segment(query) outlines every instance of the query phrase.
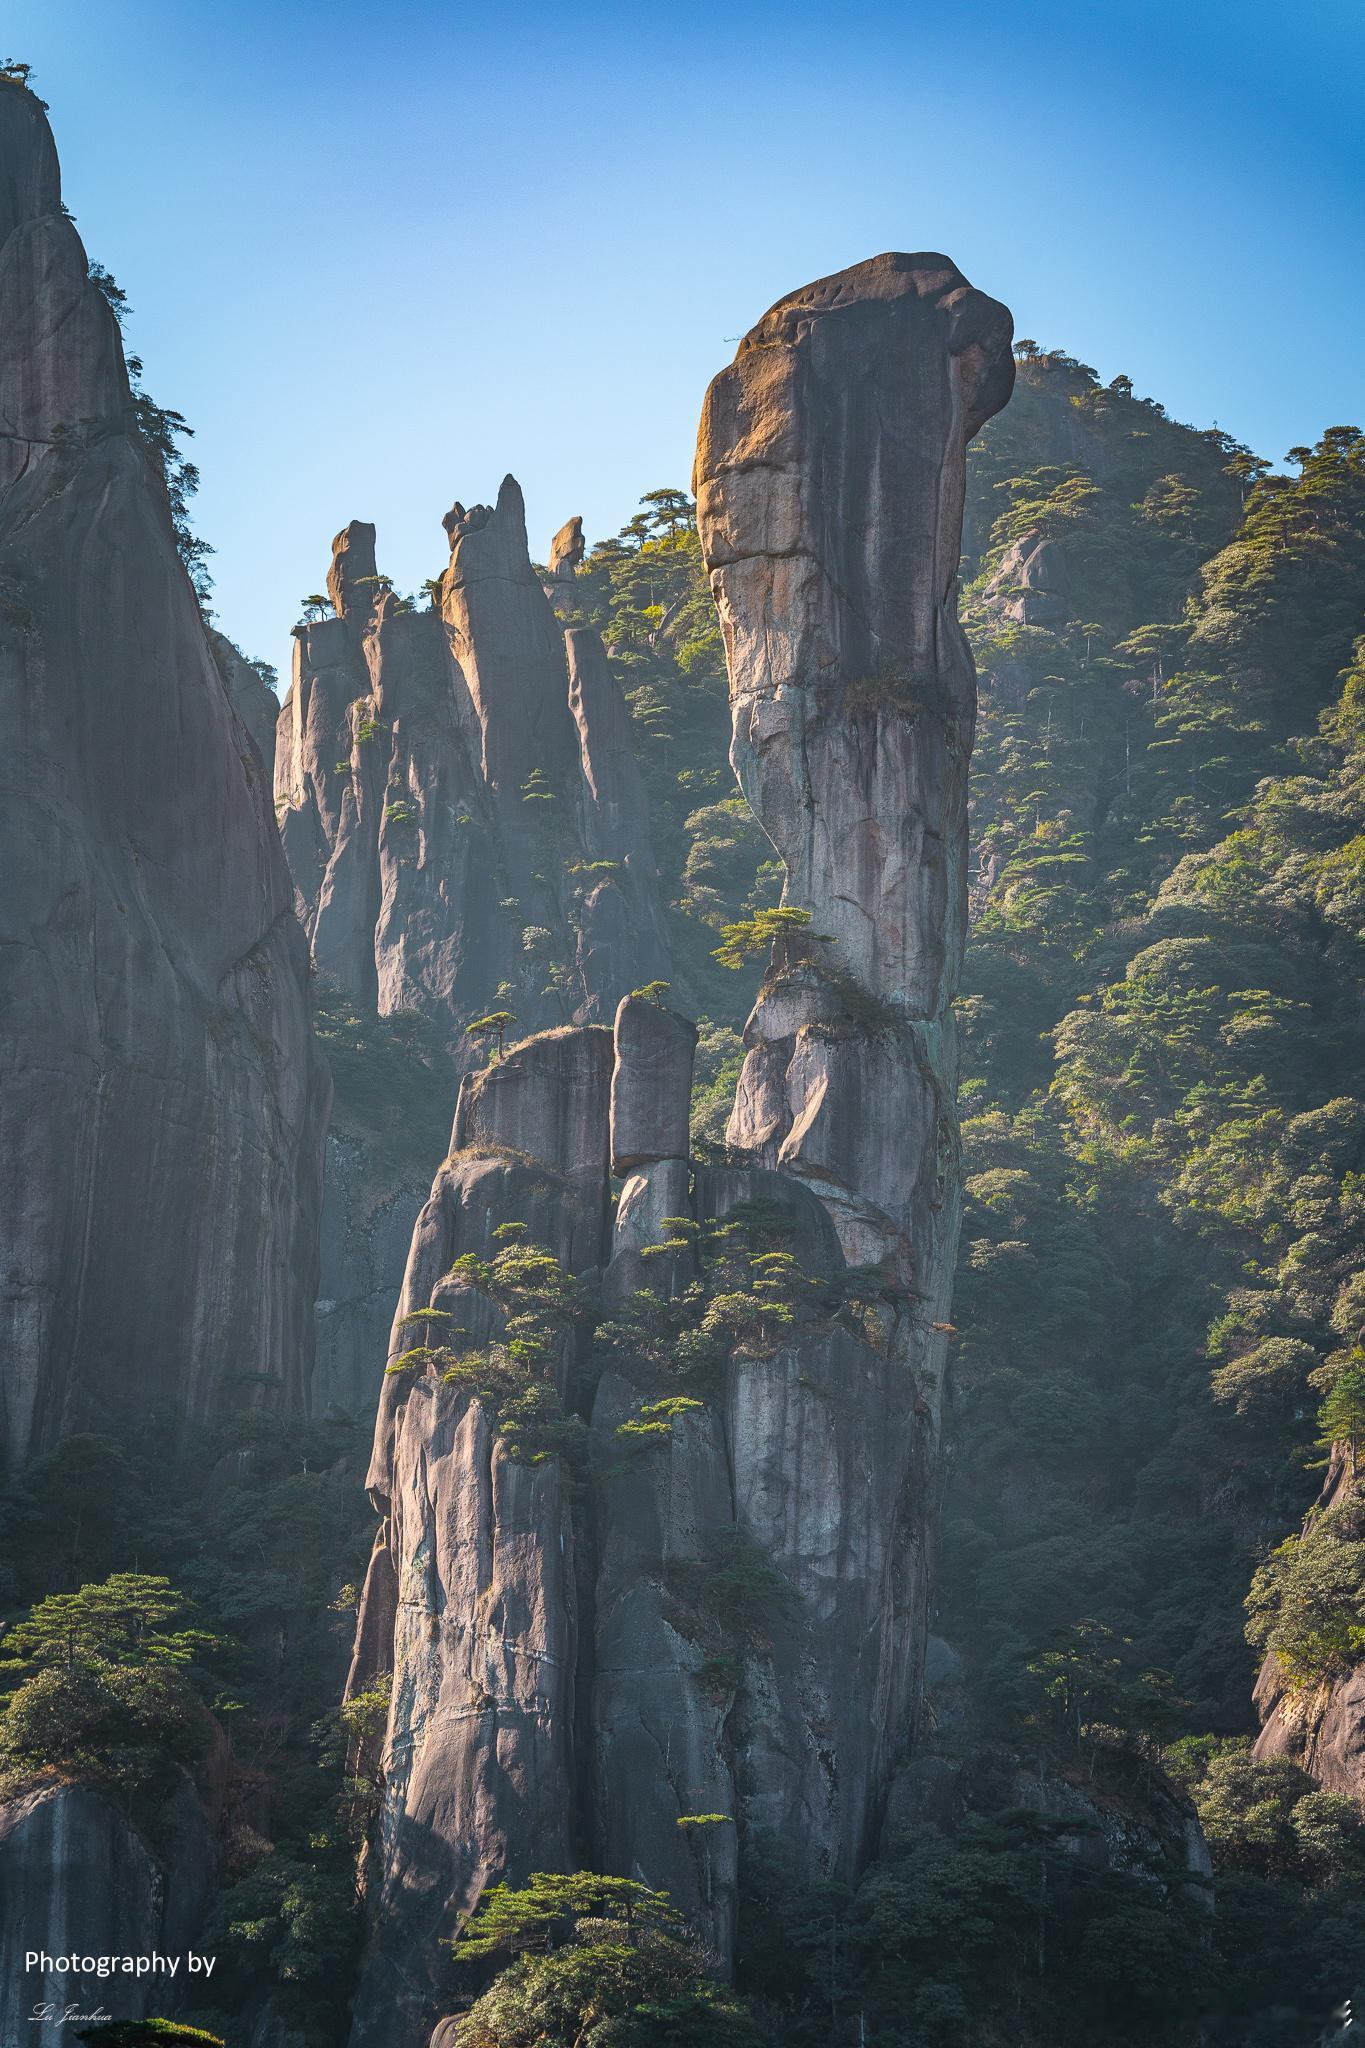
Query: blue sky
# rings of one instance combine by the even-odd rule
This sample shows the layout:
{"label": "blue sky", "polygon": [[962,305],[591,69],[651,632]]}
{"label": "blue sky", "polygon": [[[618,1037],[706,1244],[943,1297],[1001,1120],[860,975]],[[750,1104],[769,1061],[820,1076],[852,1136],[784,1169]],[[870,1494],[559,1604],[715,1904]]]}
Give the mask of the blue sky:
{"label": "blue sky", "polygon": [[1365,15],[1357,0],[976,5],[879,4],[874,0],[608,5],[231,0],[219,7],[157,0],[7,0],[4,53],[29,60],[57,132],[67,198],[91,253],[114,271],[134,307],[128,330],[153,395],[191,420],[203,480],[196,522],[213,545],[218,619],[251,652],[285,666],[299,596],[321,585],[333,532],[351,516],[377,521],[381,566],[410,589],[444,563],[440,517],[454,498],[489,501],[509,468],[526,489],[533,551],[574,511],[596,538],[625,522],[643,489],[687,479],[701,394],[739,335],[784,291],[885,248],[940,249],[1014,310],[1017,331],[1133,380],[1183,420],[1219,424],[1275,460],[1331,423],[1363,420],[1365,169],[1358,127]]}

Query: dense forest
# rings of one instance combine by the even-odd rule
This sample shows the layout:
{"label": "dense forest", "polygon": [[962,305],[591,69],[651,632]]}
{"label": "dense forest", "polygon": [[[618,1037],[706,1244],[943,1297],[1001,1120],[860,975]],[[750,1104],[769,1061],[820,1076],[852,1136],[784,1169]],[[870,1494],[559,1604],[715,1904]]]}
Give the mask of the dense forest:
{"label": "dense forest", "polygon": [[[960,1016],[967,1207],[956,1292],[950,1450],[938,1522],[936,1637],[917,1808],[852,1889],[803,1886],[758,1854],[744,1874],[733,1988],[713,1981],[668,1899],[618,1878],[552,1877],[488,1898],[462,1945],[472,2000],[450,2048],[858,2043],[860,2048],[1097,2042],[1297,2048],[1365,1981],[1365,1820],[1288,1757],[1253,1760],[1255,1674],[1267,1652],[1306,1697],[1348,1676],[1365,1653],[1365,1535],[1354,1464],[1365,1430],[1365,1091],[1358,1048],[1365,976],[1365,437],[1335,426],[1276,473],[1222,433],[1181,426],[1119,378],[1023,341],[1015,400],[971,448],[961,603],[981,678],[973,778],[972,927]],[[221,1966],[192,2023],[238,2048],[336,2048],[356,1976],[386,1690],[338,1706],[371,1524],[361,1487],[369,1420],[285,1420],[259,1407],[244,1370],[239,1409],[185,1432],[173,1466],[155,1408],[134,1432],[75,1435],[26,1469],[0,1499],[6,1700],[0,1758],[6,1795],[57,1774],[97,1782],[172,1870],[186,1770],[216,1817],[219,1877],[202,1942]],[[687,493],[656,488],[620,534],[591,548],[574,578],[573,612],[601,632],[629,707],[676,965],[670,1000],[699,1023],[693,1154],[722,1163],[765,912],[777,905],[782,872],[730,774],[724,656]],[[443,1143],[453,1092],[450,1056],[416,1015],[373,1019],[325,985],[315,1007],[340,1109],[398,1170]],[[791,1256],[760,1215],[719,1260],[713,1290],[791,1283]],[[138,392],[139,421],[196,570],[177,420]],[[734,1631],[765,1596],[752,1558],[714,1561]],[[1171,1852],[1195,1810],[1213,1860],[1209,1887]],[[1087,1843],[1116,1829],[1132,1838],[1127,1860],[1090,1856]],[[1331,1506],[1312,1508],[1336,1445]],[[560,1323],[583,1319],[582,1301],[555,1298]]]}

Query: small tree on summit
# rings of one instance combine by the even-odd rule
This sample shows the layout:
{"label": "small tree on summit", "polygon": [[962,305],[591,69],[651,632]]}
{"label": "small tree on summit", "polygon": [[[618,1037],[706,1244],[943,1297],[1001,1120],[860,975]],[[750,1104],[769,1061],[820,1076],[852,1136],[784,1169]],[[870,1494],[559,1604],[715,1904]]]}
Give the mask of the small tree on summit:
{"label": "small tree on summit", "polygon": [[495,1041],[492,1057],[495,1061],[502,1057],[507,1029],[515,1020],[514,1013],[503,1009],[475,1020],[466,1026],[466,1034],[478,1042]]}

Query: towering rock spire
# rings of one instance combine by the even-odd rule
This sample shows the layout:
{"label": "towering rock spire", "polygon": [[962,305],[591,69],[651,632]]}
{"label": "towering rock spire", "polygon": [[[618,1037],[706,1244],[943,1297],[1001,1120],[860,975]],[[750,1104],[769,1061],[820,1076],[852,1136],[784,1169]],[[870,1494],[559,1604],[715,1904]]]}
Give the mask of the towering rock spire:
{"label": "towering rock spire", "polygon": [[787,296],[759,322],[706,394],[695,473],[700,533],[725,636],[732,708],[732,764],[785,869],[784,905],[811,918],[778,945],[745,1032],[748,1050],[728,1131],[731,1146],[804,1185],[828,1211],[849,1265],[876,1269],[885,1288],[877,1346],[832,1340],[823,1366],[738,1373],[730,1402],[737,1515],[797,1589],[808,1634],[800,1660],[773,1663],[767,1713],[751,1713],[739,1778],[752,1822],[771,1820],[806,1867],[851,1874],[872,1839],[888,1777],[912,1726],[924,1637],[933,1487],[948,1304],[960,1212],[952,1005],[964,937],[968,767],[975,711],[974,669],[956,610],[966,443],[1012,391],[1011,318],[940,256],[886,254]]}
{"label": "towering rock spire", "polygon": [[308,1031],[307,946],[296,922],[259,753],[232,705],[177,549],[165,488],[137,434],[118,328],[61,203],[54,146],[39,103],[20,84],[0,80],[0,697],[6,739],[0,758],[4,883],[0,913],[0,1346],[9,1455],[17,1460],[74,1429],[97,1429],[159,1411],[176,1421],[207,1414],[229,1375],[256,1374],[282,1405],[303,1400],[308,1368],[327,1081]]}
{"label": "towering rock spire", "polygon": [[[761,321],[707,396],[697,468],[702,540],[727,637],[737,771],[786,868],[790,928],[759,990],[723,1166],[694,1163],[685,1149],[695,1032],[636,992],[618,1006],[613,1040],[592,1026],[533,1038],[463,1086],[451,1150],[414,1237],[368,1485],[383,1517],[358,1633],[355,1679],[393,1670],[374,1935],[356,2010],[353,2048],[417,2044],[450,1980],[432,1960],[490,1880],[580,1860],[668,1891],[724,1961],[734,1938],[738,1861],[761,1839],[800,1876],[853,1881],[874,1850],[891,1781],[911,1742],[921,1687],[946,1316],[959,1213],[952,1003],[965,922],[966,775],[974,712],[974,670],[954,610],[966,440],[1011,390],[1010,318],[939,257],[884,257],[793,296]],[[490,1246],[505,1223],[523,1226],[578,1276],[599,1275],[609,1324],[591,1392],[590,1456],[576,1505],[549,1455],[513,1478],[516,1454],[491,1442],[486,1400],[410,1344],[416,1317],[496,1328],[452,1255]],[[596,657],[569,646],[586,786],[604,775]],[[561,1381],[587,1407],[585,1369]],[[625,1181],[611,1214],[608,1165]]]}

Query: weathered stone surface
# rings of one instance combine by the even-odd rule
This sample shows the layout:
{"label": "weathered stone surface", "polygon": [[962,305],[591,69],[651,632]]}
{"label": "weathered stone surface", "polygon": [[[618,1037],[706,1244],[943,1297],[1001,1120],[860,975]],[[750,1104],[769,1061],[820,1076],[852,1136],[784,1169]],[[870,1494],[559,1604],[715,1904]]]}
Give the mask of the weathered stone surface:
{"label": "weathered stone surface", "polygon": [[[745,1029],[750,1052],[741,1073],[727,1135],[732,1147],[798,1177],[818,1195],[833,1220],[850,1264],[886,1264],[901,1285],[913,1288],[935,1262],[940,1221],[956,1161],[956,1128],[950,1081],[945,1078],[946,1033],[939,1026],[897,1022],[874,1034],[851,1027],[847,1019],[828,1018],[829,994],[780,976],[765,987]],[[816,1015],[802,1024],[792,1012],[808,1000]]]}
{"label": "weathered stone surface", "polygon": [[612,1035],[601,1027],[587,1026],[547,1032],[512,1047],[490,1066],[464,1077],[459,1092],[452,1136],[452,1151],[494,1149],[520,1154],[553,1168],[587,1196],[605,1190],[608,1111],[612,1086]]}
{"label": "weathered stone surface", "polygon": [[594,628],[571,625],[565,634],[570,710],[578,736],[581,775],[577,830],[589,870],[600,874],[583,899],[578,961],[581,982],[587,991],[608,990],[622,963],[632,962],[638,970],[637,985],[669,977],[669,952],[650,831],[648,802],[635,756],[630,717],[622,694],[610,671],[603,642]]}
{"label": "weathered stone surface", "polygon": [[207,637],[214,661],[232,704],[256,747],[267,792],[273,790],[276,733],[280,704],[275,692],[261,674],[223,634],[209,627]]}
{"label": "weathered stone surface", "polygon": [[[596,633],[558,623],[529,561],[520,491],[509,477],[494,508],[455,506],[444,523],[452,552],[436,609],[408,613],[354,578],[374,573],[372,529],[355,522],[341,537],[330,586],[343,615],[296,629],[293,682],[279,718],[275,795],[298,904],[321,973],[353,998],[362,1016],[416,1010],[445,1037],[456,1075],[485,1057],[464,1026],[492,1009],[511,1009],[520,1033],[576,1020],[608,1022],[627,989],[671,972],[643,787],[632,753],[627,712]],[[381,1197],[370,1138],[340,1116],[330,1144],[317,1331],[319,1395],[334,1407],[374,1400],[377,1361],[402,1280],[406,1245],[398,1218],[415,1216],[430,1183],[430,1160]]]}
{"label": "weathered stone surface", "polygon": [[769,1650],[750,1658],[733,1730],[745,1831],[775,1836],[800,1867],[830,1878],[854,1874],[873,1850],[876,1814],[903,1731],[894,1709],[918,1690],[927,1597],[928,1419],[916,1415],[896,1332],[880,1353],[839,1328],[763,1359],[740,1359],[730,1374],[725,1417],[738,1525],[770,1562],[787,1589],[788,1604],[775,1619]]}
{"label": "weathered stone surface", "polygon": [[312,1410],[317,1415],[350,1416],[368,1426],[376,1405],[379,1362],[384,1357],[415,1225],[429,1193],[429,1180],[398,1179],[387,1161],[376,1165],[366,1139],[334,1129],[328,1136],[321,1224],[319,1290],[315,1308],[315,1348],[312,1381]]}
{"label": "weathered stone surface", "polygon": [[656,1160],[628,1177],[622,1187],[616,1207],[609,1263],[603,1277],[604,1298],[609,1306],[619,1306],[644,1288],[668,1298],[693,1276],[695,1260],[680,1254],[659,1259],[644,1257],[645,1248],[663,1243],[672,1233],[664,1226],[667,1218],[690,1217],[690,1167],[686,1158]]}
{"label": "weathered stone surface", "polygon": [[327,592],[339,617],[364,621],[373,613],[378,593],[378,576],[375,550],[376,530],[373,523],[352,520],[332,541],[332,564],[327,575]]}
{"label": "weathered stone surface", "polygon": [[922,1683],[943,1340],[959,1215],[952,1002],[965,932],[966,778],[976,708],[973,665],[956,613],[966,441],[1010,396],[1010,316],[939,256],[884,255],[788,296],[757,325],[706,395],[695,474],[700,534],[726,641],[736,775],[785,866],[784,904],[810,913],[811,928],[779,946],[746,1029],[747,1055],[728,1132],[730,1145],[819,1198],[849,1263],[879,1269],[886,1291],[875,1344],[835,1326],[765,1360],[741,1360],[732,1372],[725,1417],[737,1521],[789,1588],[791,1614],[767,1657],[751,1659],[733,1719],[737,1792],[746,1828],[774,1830],[809,1873],[850,1878],[871,1851],[884,1794],[913,1732]]}
{"label": "weathered stone surface", "polygon": [[282,1406],[302,1402],[308,1372],[327,1079],[309,1033],[306,955],[257,753],[224,688],[175,542],[165,495],[132,431],[119,332],[59,202],[51,140],[36,104],[16,85],[0,86],[0,508],[0,710],[7,733],[1,768],[5,885],[0,913],[0,1273],[5,1435],[15,1460],[69,1432],[165,1412],[174,1421],[209,1414],[228,1375],[251,1371]]}
{"label": "weathered stone surface", "polygon": [[787,866],[787,900],[813,912],[816,930],[836,940],[833,962],[914,1015],[934,1015],[961,944],[959,834],[941,829],[962,803],[974,710],[973,663],[955,612],[967,439],[1008,399],[1013,379],[1009,316],[940,256],[883,255],[782,299],[742,342],[733,364],[713,381],[703,411],[695,474],[699,525],[726,641],[734,719],[732,758],[743,789]]}
{"label": "weathered stone surface", "polygon": [[1056,541],[1031,534],[1009,544],[984,593],[985,600],[997,607],[1001,617],[1021,624],[1054,625],[1068,616],[1068,584],[1063,547]]}
{"label": "weathered stone surface", "polygon": [[[41,1974],[24,1970],[24,1952],[35,1949],[52,1955],[181,1954],[199,1935],[213,1875],[213,1841],[188,1780],[169,1817],[170,1861],[162,1866],[111,1803],[92,1787],[76,1784],[46,1786],[0,1804],[0,2039],[39,2048],[64,2048],[72,2031],[59,2018],[70,2003],[82,2011],[104,2010],[117,2019],[144,2018],[153,1999],[161,2012],[175,2007],[178,1987],[162,1979]],[[35,2021],[35,2008],[52,2004],[54,2017]]]}
{"label": "weathered stone surface", "polygon": [[1324,1789],[1359,1801],[1365,1798],[1365,1665],[1358,1666],[1342,1679],[1320,1687],[1297,1689],[1290,1686],[1273,1658],[1264,1662],[1253,1696],[1263,1724],[1253,1752],[1258,1761],[1285,1756],[1310,1773]]}
{"label": "weathered stone surface", "polygon": [[[837,1283],[850,1260],[880,1270],[880,1293],[857,1329],[827,1307],[787,1345],[740,1347],[723,1384],[653,1437],[618,1434],[643,1403],[678,1390],[607,1372],[593,1400],[595,1558],[581,1560],[593,1635],[578,1689],[592,1703],[573,1736],[566,1675],[579,1602],[568,1575],[575,1545],[553,1460],[517,1477],[517,1498],[498,1501],[499,1451],[480,1416],[431,1372],[388,1376],[369,1483],[390,1530],[374,1561],[375,1610],[398,1589],[383,1901],[354,2044],[416,2040],[438,2017],[439,1983],[411,1978],[492,1876],[585,1857],[673,1892],[726,1961],[732,1935],[737,1851],[747,1835],[775,1834],[800,1872],[849,1882],[869,1856],[923,1691],[939,1397],[958,1208],[951,1001],[963,936],[966,768],[974,709],[972,665],[954,613],[965,441],[1010,388],[1009,317],[938,258],[887,257],[795,295],[759,325],[709,395],[697,468],[703,542],[727,637],[738,773],[788,871],[786,902],[814,912],[816,934],[784,947],[756,1002],[732,1133],[749,1163],[692,1169],[685,1155],[691,1029],[633,999],[617,1015],[610,1153],[627,1178],[607,1244],[603,1034],[549,1033],[462,1084],[452,1151],[418,1223],[399,1311],[447,1309],[477,1343],[497,1325],[449,1265],[515,1219],[580,1273],[605,1264],[605,1301],[615,1308],[645,1279],[661,1294],[692,1277],[694,1254],[666,1277],[641,1255],[675,1215],[706,1222],[785,1209],[792,1228],[777,1232],[806,1277]],[[521,499],[505,486],[496,508],[454,509],[443,610],[476,723],[479,776],[498,793],[529,772],[520,734],[496,731],[496,707],[518,684],[478,643],[481,620],[524,586]],[[597,643],[570,631],[565,646],[577,756],[579,838],[630,875],[633,795],[607,785],[616,744],[593,704],[605,672]],[[709,1574],[727,1561],[748,1587],[739,1613],[710,1597]],[[482,1614],[513,1589],[492,1668]],[[542,787],[567,793],[553,766],[552,720],[544,726]],[[620,889],[600,914],[606,929],[628,902]]]}
{"label": "weathered stone surface", "polygon": [[648,807],[630,744],[628,715],[596,632],[560,625],[529,562],[521,490],[507,477],[495,506],[455,507],[445,520],[452,551],[435,610],[405,612],[388,592],[363,603],[373,565],[372,529],[353,522],[328,582],[340,616],[295,630],[294,679],[280,717],[275,796],[302,917],[320,968],[370,1011],[418,1010],[442,1030],[462,1063],[477,1057],[463,1026],[504,999],[526,1030],[566,1021],[607,1021],[629,986],[668,975],[668,950],[649,836]]}
{"label": "weathered stone surface", "polygon": [[383,1880],[376,1904],[376,1934],[356,2000],[353,2041],[393,2043],[425,2037],[449,1973],[448,1942],[489,1881],[523,1881],[533,1870],[571,1868],[573,1685],[576,1650],[572,1531],[558,1460],[532,1466],[510,1459],[481,1403],[424,1376],[407,1393],[387,1475],[397,1592],[393,1645],[394,1689],[385,1754],[385,1799],[378,1838]]}
{"label": "weathered stone surface", "polygon": [[[528,1239],[551,1250],[571,1270],[579,1273],[597,1265],[602,1257],[607,1182],[605,1157],[599,1183],[577,1180],[540,1161],[494,1148],[452,1153],[439,1172],[415,1227],[389,1349],[391,1361],[416,1342],[400,1325],[403,1317],[430,1306],[450,1313],[459,1304],[454,1320],[466,1329],[469,1344],[478,1344],[494,1326],[481,1308],[482,1298],[447,1278],[454,1260],[466,1252],[488,1258],[499,1248],[492,1232],[503,1222],[524,1222]],[[407,1376],[385,1374],[380,1394],[374,1446],[367,1484],[381,1512],[390,1495],[394,1432],[411,1384]]]}
{"label": "weathered stone surface", "polygon": [[694,1179],[694,1206],[698,1221],[724,1221],[740,1204],[778,1205],[792,1217],[792,1230],[785,1242],[803,1272],[813,1278],[832,1278],[845,1264],[836,1232],[822,1203],[800,1182],[787,1175],[759,1167],[719,1167],[704,1165],[696,1167]]}
{"label": "weathered stone surface", "polygon": [[[432,1364],[386,1374],[367,1485],[384,1520],[367,1583],[350,1683],[352,1691],[386,1668],[394,1673],[378,1856],[381,1877],[351,2038],[357,2048],[425,2041],[449,1981],[447,1943],[488,1883],[575,1862],[577,1615],[575,1528],[559,1459],[523,1464],[510,1457],[485,1406],[445,1380]],[[470,1348],[497,1334],[501,1314],[489,1299],[450,1272],[461,1253],[494,1254],[498,1226],[515,1221],[577,1273],[602,1262],[607,1210],[611,1034],[586,1026],[530,1040],[462,1084],[452,1151],[418,1220],[390,1346],[391,1361],[418,1345]],[[415,1336],[405,1319],[426,1308],[448,1319]]]}
{"label": "weathered stone surface", "polygon": [[611,1149],[614,1174],[621,1175],[657,1159],[686,1157],[689,1147],[689,1124],[693,1065],[697,1036],[696,1026],[669,1009],[629,995],[617,1009],[614,1028],[615,1060],[611,1083]]}
{"label": "weathered stone surface", "polygon": [[[636,1412],[640,1393],[621,1377],[608,1373],[599,1384],[592,1427],[604,1476],[596,1599],[596,1645],[593,1702],[593,1813],[600,1866],[669,1892],[722,1958],[729,1955],[734,1931],[737,1834],[734,1775],[725,1723],[734,1703],[735,1681],[702,1640],[704,1631],[685,1611],[714,1558],[708,1543],[728,1535],[735,1526],[721,1418],[712,1410],[676,1419],[667,1445],[624,1453],[615,1430]],[[680,1817],[718,1814],[730,1817],[723,1824],[694,1829],[678,1826]]]}
{"label": "weathered stone surface", "polygon": [[548,565],[550,576],[557,578],[573,577],[582,562],[585,551],[582,516],[574,515],[557,531],[551,543]]}

